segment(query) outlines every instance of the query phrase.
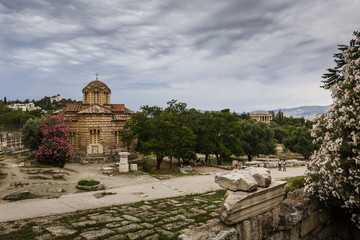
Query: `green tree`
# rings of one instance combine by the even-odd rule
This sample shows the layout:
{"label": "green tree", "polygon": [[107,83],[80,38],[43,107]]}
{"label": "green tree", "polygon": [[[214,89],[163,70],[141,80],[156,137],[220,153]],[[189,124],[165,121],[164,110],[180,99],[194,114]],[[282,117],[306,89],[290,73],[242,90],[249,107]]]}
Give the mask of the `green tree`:
{"label": "green tree", "polygon": [[27,121],[24,125],[21,130],[22,134],[22,143],[23,141],[25,147],[31,150],[37,150],[41,144],[41,140],[43,136],[39,127],[39,126],[44,120],[44,118],[39,118],[33,119],[35,118],[31,118],[27,120]]}
{"label": "green tree", "polygon": [[283,142],[286,148],[293,152],[303,155],[306,159],[319,147],[313,143],[313,139],[314,140],[311,136],[311,132],[305,127],[294,127],[294,129],[290,131],[289,136],[284,139]]}
{"label": "green tree", "polygon": [[287,137],[288,136],[288,132],[282,127],[281,126],[273,128],[274,136],[274,137],[278,143],[283,143],[283,139]]}
{"label": "green tree", "polygon": [[167,103],[168,107],[162,112],[161,116],[164,120],[165,125],[164,127],[168,130],[168,134],[169,158],[174,157],[180,160],[181,158],[185,164],[189,164],[190,160],[194,158],[195,154],[196,138],[193,129],[195,129],[197,124],[196,124],[198,117],[198,112],[194,109],[186,110],[187,104],[181,102],[177,102],[177,100],[172,100]]}
{"label": "green tree", "polygon": [[142,106],[140,111],[133,115],[131,119],[125,123],[123,130],[121,132],[122,141],[129,147],[134,146],[136,151],[142,154],[148,155],[152,154],[156,155],[157,164],[156,168],[159,169],[164,157],[168,155],[169,151],[168,145],[167,138],[168,129],[166,128],[164,120],[161,116],[162,108],[156,106],[152,107],[146,106]]}
{"label": "green tree", "polygon": [[261,154],[275,154],[276,152],[275,148],[276,146],[274,138],[274,134],[271,128],[265,123],[261,122],[257,122],[254,120],[247,120],[239,122],[243,133],[241,136],[242,146],[243,150],[246,154],[248,156],[248,160],[251,161],[254,156]]}
{"label": "green tree", "polygon": [[196,152],[198,153],[205,154],[205,161],[208,163],[210,155],[215,153],[217,144],[218,136],[219,133],[215,132],[217,128],[215,119],[213,113],[209,112],[206,112],[202,114],[201,113],[195,133],[197,137],[196,146]]}

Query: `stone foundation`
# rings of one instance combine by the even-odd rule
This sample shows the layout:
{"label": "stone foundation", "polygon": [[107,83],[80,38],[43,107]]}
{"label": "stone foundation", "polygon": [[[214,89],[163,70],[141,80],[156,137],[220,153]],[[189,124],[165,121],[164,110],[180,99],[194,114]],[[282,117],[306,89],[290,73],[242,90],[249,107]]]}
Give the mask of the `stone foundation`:
{"label": "stone foundation", "polygon": [[119,160],[119,156],[114,154],[115,155],[105,156],[92,157],[80,156],[73,156],[71,160],[69,162],[75,163],[88,164],[101,164],[115,162]]}
{"label": "stone foundation", "polygon": [[[188,229],[178,238],[181,240],[189,239],[190,240],[259,240],[299,240],[322,239],[360,239],[360,230],[353,224],[349,220],[349,216],[334,215],[334,210],[319,205],[318,201],[314,199],[310,199],[307,195],[303,194],[297,199],[290,199],[282,200],[284,195],[284,188],[287,182],[272,182],[270,186],[265,188],[260,187],[255,191],[251,192],[237,191],[232,191],[230,186],[223,182],[230,183],[235,182],[241,177],[243,181],[247,179],[241,171],[236,170],[224,173],[217,175],[217,182],[225,186],[228,190],[225,196],[222,209],[218,220],[209,222],[201,226]],[[337,210],[343,214],[344,210]],[[245,171],[251,171],[251,169],[245,169]]]}

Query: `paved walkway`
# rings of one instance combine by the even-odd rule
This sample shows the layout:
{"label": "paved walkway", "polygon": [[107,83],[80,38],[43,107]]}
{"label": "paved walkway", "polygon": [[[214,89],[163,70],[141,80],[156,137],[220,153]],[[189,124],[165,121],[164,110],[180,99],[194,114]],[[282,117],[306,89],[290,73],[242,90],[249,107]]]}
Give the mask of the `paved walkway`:
{"label": "paved walkway", "polygon": [[[218,185],[214,183],[214,175],[199,175],[195,176],[188,176],[163,180],[159,180],[151,177],[147,183],[142,182],[137,185],[125,186],[108,190],[106,191],[116,193],[113,195],[108,195],[102,198],[96,198],[92,195],[96,192],[88,192],[64,195],[56,199],[33,199],[4,203],[0,204],[0,222],[10,221],[65,213],[102,207],[132,203],[144,200],[151,200],[178,196],[196,193],[200,193],[220,189]],[[296,168],[288,168],[286,172],[278,171],[275,169],[271,169],[273,180],[278,180],[287,177],[303,175],[306,167],[298,167]]]}

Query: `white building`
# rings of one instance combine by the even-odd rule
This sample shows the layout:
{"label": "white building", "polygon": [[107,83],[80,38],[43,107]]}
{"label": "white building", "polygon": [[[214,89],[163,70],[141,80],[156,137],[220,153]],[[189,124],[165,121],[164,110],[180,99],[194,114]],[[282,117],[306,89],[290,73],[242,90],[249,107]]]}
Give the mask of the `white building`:
{"label": "white building", "polygon": [[30,111],[40,109],[42,108],[35,106],[35,104],[33,103],[17,103],[15,104],[10,105],[7,107],[14,109],[20,109],[25,112],[26,111]]}
{"label": "white building", "polygon": [[63,98],[59,95],[61,94],[57,94],[55,97],[51,97],[50,100],[52,104],[54,101],[58,102],[62,100]]}

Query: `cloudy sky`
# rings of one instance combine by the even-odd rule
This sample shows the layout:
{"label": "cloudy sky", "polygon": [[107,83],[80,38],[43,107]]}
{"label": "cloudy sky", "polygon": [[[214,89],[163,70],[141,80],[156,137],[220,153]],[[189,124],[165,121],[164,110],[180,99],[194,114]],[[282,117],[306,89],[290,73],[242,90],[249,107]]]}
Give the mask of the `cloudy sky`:
{"label": "cloudy sky", "polygon": [[99,79],[112,89],[111,103],[124,103],[129,109],[138,110],[143,105],[166,106],[167,101],[174,99],[187,103],[189,107],[205,110],[220,110],[226,108],[239,112],[261,109],[267,110],[308,105],[327,105],[331,103],[330,93],[321,88],[321,77],[327,68],[334,66],[332,55],[337,52],[337,44],[347,44],[352,37],[352,32],[360,29],[360,1],[356,0],[164,0],[145,1],[98,0],[0,0],[0,82],[0,98],[15,99],[38,99],[60,93],[63,97],[82,100],[82,89],[99,74]]}

